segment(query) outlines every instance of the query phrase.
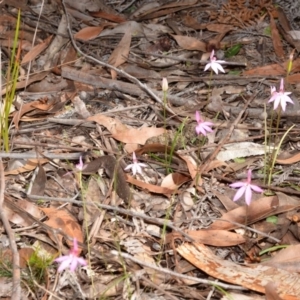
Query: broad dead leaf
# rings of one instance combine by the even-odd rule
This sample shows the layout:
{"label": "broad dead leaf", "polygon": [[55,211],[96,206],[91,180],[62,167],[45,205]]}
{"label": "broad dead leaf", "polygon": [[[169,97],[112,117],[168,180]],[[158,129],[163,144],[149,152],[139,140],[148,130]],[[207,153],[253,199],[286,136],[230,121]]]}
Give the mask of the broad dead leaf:
{"label": "broad dead leaf", "polygon": [[145,127],[138,129],[132,128],[122,124],[119,120],[108,117],[101,114],[98,114],[91,117],[87,118],[87,121],[94,121],[103,126],[107,128],[114,138],[124,143],[129,143],[140,144],[144,145],[149,138],[163,134],[166,131],[162,128],[149,127]]}
{"label": "broad dead leaf", "polygon": [[[275,53],[276,53],[277,57],[278,57],[281,59],[283,59],[285,55],[284,52],[283,47],[279,33],[274,19],[272,15],[270,13],[270,23],[272,39]],[[272,73],[271,73],[272,75],[274,74]]]}
{"label": "broad dead leaf", "polygon": [[214,254],[210,249],[202,244],[198,243],[188,244],[190,243],[184,243],[177,248],[177,252],[192,264],[204,272],[217,279],[226,281],[236,285],[239,285],[257,292],[265,293],[265,287],[268,282],[272,282],[276,284],[276,292],[285,300],[292,300],[300,299],[300,286],[294,283],[300,282],[300,275],[296,273],[293,273],[271,267],[260,265],[249,265],[245,266],[237,264],[231,261],[222,259]]}
{"label": "broad dead leaf", "polygon": [[193,37],[184,36],[180,35],[172,35],[172,36],[176,41],[180,47],[186,50],[195,50],[199,51],[206,52],[206,43],[203,42]]}
{"label": "broad dead leaf", "polygon": [[271,197],[264,197],[252,202],[250,206],[246,207],[247,206],[242,206],[235,209],[226,213],[219,219],[215,221],[210,225],[209,229],[225,229],[229,230],[239,227],[236,225],[231,223],[230,221],[245,225],[246,223],[251,224],[257,221],[267,217],[274,213],[278,205],[278,196],[273,196]]}
{"label": "broad dead leaf", "polygon": [[29,52],[25,54],[21,62],[21,65],[24,64],[28,63],[29,61],[33,60],[42,52],[47,48],[50,43],[52,39],[52,35],[47,38],[41,43],[33,47]]}
{"label": "broad dead leaf", "polygon": [[24,165],[21,166],[23,167],[19,167],[16,169],[9,170],[5,171],[5,175],[15,175],[31,171],[35,169],[39,164],[44,164],[50,161],[47,159],[42,158],[40,159],[28,159]]}
{"label": "broad dead leaf", "polygon": [[[198,243],[200,243],[218,247],[230,246],[239,245],[245,243],[245,239],[242,235],[224,230],[210,230],[203,229],[201,230],[189,230],[185,231],[186,233]],[[172,235],[176,238],[178,234],[180,237],[180,233],[176,233]]]}
{"label": "broad dead leaf", "polygon": [[[131,42],[131,24],[129,21],[128,25],[128,29],[125,33],[123,37],[116,48],[113,51],[108,61],[108,63],[116,67],[120,66],[121,65],[126,61],[129,54]],[[113,80],[117,77],[117,73],[113,70],[111,70],[111,76]]]}
{"label": "broad dead leaf", "polygon": [[203,182],[201,177],[199,175],[198,177],[199,173],[198,167],[196,162],[191,156],[181,155],[179,153],[179,155],[186,163],[190,174],[193,180],[194,179],[198,176],[197,181],[198,185],[201,186]]}
{"label": "broad dead leaf", "polygon": [[177,189],[171,189],[164,187],[159,186],[147,183],[143,181],[138,180],[127,174],[126,175],[126,181],[133,184],[134,185],[150,192],[152,192],[158,194],[171,195],[175,193]]}
{"label": "broad dead leaf", "polygon": [[169,189],[174,190],[178,189],[182,184],[190,180],[190,177],[185,176],[179,173],[170,173],[172,174],[168,174],[162,181],[161,186]]}
{"label": "broad dead leaf", "polygon": [[263,76],[267,76],[271,74],[273,75],[271,76],[281,76],[286,74],[286,69],[284,65],[285,64],[271,64],[273,65],[268,65],[251,69],[243,72],[243,75],[252,75],[259,76],[259,75]]}
{"label": "broad dead leaf", "polygon": [[[4,206],[4,210],[7,215],[7,217],[9,221],[17,225],[25,227],[32,225],[33,222],[31,218],[24,214],[21,215],[21,214],[14,211],[10,207],[5,204]],[[19,207],[24,210],[29,214],[36,218],[36,219],[40,219],[41,218],[41,214],[38,208],[35,204],[23,199],[22,200],[18,200],[17,203],[18,207]]]}
{"label": "broad dead leaf", "polygon": [[276,163],[285,165],[288,164],[292,164],[296,163],[300,161],[300,154],[297,150],[297,152],[292,154],[290,157],[286,158],[279,159],[281,158],[276,159]]}
{"label": "broad dead leaf", "polygon": [[121,23],[126,21],[127,20],[123,17],[112,13],[110,13],[103,11],[99,11],[97,12],[92,12],[90,13],[93,17],[105,19],[116,23]]}
{"label": "broad dead leaf", "polygon": [[43,196],[44,194],[46,183],[47,180],[46,173],[42,165],[40,163],[38,166],[38,171],[33,183],[31,191],[31,195],[36,195]]}
{"label": "broad dead leaf", "polygon": [[98,37],[99,35],[107,25],[105,24],[101,25],[103,26],[91,27],[86,27],[82,29],[74,35],[74,38],[78,40],[87,41],[92,40]]}
{"label": "broad dead leaf", "polygon": [[[57,208],[53,208],[49,207],[51,208],[39,208],[47,215],[48,219],[48,220],[44,222],[47,225],[51,227],[56,229],[60,229],[65,233],[71,237],[73,238],[77,238],[78,241],[82,243],[83,241],[83,235],[81,227],[75,217],[72,215],[66,210],[62,209],[58,210]],[[55,242],[57,242],[56,238],[54,237],[52,232],[48,230],[49,237]],[[72,248],[73,243],[72,241],[67,240],[68,245]],[[59,235],[58,236],[60,242],[61,244],[62,237],[63,236]]]}
{"label": "broad dead leaf", "polygon": [[299,273],[300,271],[300,245],[291,245],[286,248],[280,251],[275,255],[271,257],[271,259],[263,263],[265,265],[273,267],[282,269],[290,272],[294,272]]}

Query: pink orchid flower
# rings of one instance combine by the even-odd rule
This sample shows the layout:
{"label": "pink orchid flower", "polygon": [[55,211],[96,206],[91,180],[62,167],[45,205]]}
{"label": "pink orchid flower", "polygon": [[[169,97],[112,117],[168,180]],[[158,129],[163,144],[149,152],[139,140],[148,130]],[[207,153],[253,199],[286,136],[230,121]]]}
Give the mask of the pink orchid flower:
{"label": "pink orchid flower", "polygon": [[287,103],[291,103],[294,104],[293,100],[288,96],[289,94],[290,96],[291,92],[285,92],[284,89],[284,80],[285,79],[281,78],[279,92],[277,92],[275,87],[273,85],[271,88],[271,97],[268,103],[273,102],[274,102],[274,110],[276,110],[280,104],[283,111],[285,111]]}
{"label": "pink orchid flower", "polygon": [[248,181],[244,182],[241,181],[230,184],[229,186],[235,188],[239,188],[236,193],[233,199],[233,201],[237,201],[238,200],[245,194],[245,201],[248,206],[249,206],[252,200],[252,190],[259,193],[260,193],[264,191],[259,187],[256,185],[251,184],[252,170],[249,169],[248,172],[247,180]]}
{"label": "pink orchid flower", "polygon": [[214,130],[210,127],[214,125],[213,124],[212,122],[208,122],[204,121],[203,120],[200,115],[199,111],[196,111],[195,117],[197,122],[197,127],[196,125],[195,130],[198,135],[201,134],[205,136],[207,135],[207,132],[211,132]]}
{"label": "pink orchid flower", "polygon": [[88,264],[87,263],[84,258],[78,256],[79,251],[78,246],[77,240],[75,237],[73,240],[73,247],[70,251],[69,255],[61,256],[55,259],[54,261],[58,263],[60,263],[60,265],[58,269],[58,272],[62,272],[64,270],[68,268],[72,271],[75,271],[78,265],[86,266]]}
{"label": "pink orchid flower", "polygon": [[210,67],[217,75],[219,70],[220,71],[224,73],[226,73],[221,65],[222,63],[226,63],[226,61],[221,60],[217,60],[215,56],[214,55],[214,50],[212,50],[210,57],[210,62],[205,66],[204,71],[207,71]]}
{"label": "pink orchid flower", "polygon": [[136,155],[134,151],[132,155],[133,157],[133,163],[128,165],[125,169],[126,170],[130,170],[131,168],[133,175],[137,175],[135,174],[138,173],[142,174],[142,167],[146,167],[147,165],[143,163],[139,163],[136,157]]}

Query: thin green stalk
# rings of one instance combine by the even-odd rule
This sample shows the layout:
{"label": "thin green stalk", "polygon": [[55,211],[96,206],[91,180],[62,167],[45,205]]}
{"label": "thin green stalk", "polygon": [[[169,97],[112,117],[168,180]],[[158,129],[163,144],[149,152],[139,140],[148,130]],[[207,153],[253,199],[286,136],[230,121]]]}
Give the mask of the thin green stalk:
{"label": "thin green stalk", "polygon": [[295,125],[294,125],[290,127],[285,133],[281,139],[279,144],[274,155],[272,160],[272,164],[270,169],[268,181],[268,185],[272,184],[271,183],[272,175],[274,168],[275,164],[279,151],[281,148],[281,146],[284,140],[287,135]]}
{"label": "thin green stalk", "polygon": [[7,79],[7,83],[5,99],[4,108],[2,111],[2,119],[0,123],[3,145],[6,151],[9,152],[9,117],[11,108],[15,95],[16,87],[19,71],[19,60],[17,56],[18,43],[20,24],[21,18],[20,9],[18,15],[15,34],[13,44],[12,51],[8,73]]}

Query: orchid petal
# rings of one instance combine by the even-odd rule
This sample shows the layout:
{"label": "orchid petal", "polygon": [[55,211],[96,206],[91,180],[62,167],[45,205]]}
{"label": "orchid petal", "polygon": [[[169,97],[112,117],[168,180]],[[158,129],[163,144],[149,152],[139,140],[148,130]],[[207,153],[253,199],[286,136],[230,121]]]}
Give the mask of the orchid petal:
{"label": "orchid petal", "polygon": [[240,199],[245,192],[247,186],[245,185],[243,186],[239,189],[238,190],[235,195],[233,199],[233,201],[236,201]]}

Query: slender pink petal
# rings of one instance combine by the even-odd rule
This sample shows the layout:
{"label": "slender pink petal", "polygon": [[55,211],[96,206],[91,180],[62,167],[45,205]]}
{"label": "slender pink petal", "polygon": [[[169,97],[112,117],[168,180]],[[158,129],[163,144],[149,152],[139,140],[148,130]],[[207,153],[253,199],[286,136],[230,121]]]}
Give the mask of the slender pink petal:
{"label": "slender pink petal", "polygon": [[210,63],[206,64],[206,65],[204,69],[204,71],[206,71],[211,67],[211,63]]}
{"label": "slender pink petal", "polygon": [[73,271],[76,269],[78,263],[76,258],[75,256],[71,262],[70,266],[70,270]]}
{"label": "slender pink petal", "polygon": [[245,182],[236,182],[231,184],[228,186],[235,188],[239,188],[245,185]]}
{"label": "slender pink petal", "polygon": [[241,182],[241,181],[230,184],[229,186],[234,188],[238,188],[238,189],[233,199],[233,201],[236,201],[241,198],[244,193],[245,195],[245,201],[247,205],[250,205],[251,204],[252,196],[252,190],[260,193],[264,191],[259,187],[256,185],[251,184],[252,171],[250,168],[247,173],[247,181],[243,182]]}
{"label": "slender pink petal", "polygon": [[168,83],[167,78],[164,77],[162,80],[162,90],[165,92],[167,92],[168,88]]}
{"label": "slender pink petal", "polygon": [[197,123],[200,123],[202,120],[200,116],[200,115],[199,111],[196,111],[195,116]]}
{"label": "slender pink petal", "polygon": [[250,184],[249,186],[248,184],[245,190],[245,201],[248,206],[250,205],[252,198],[252,192]]}
{"label": "slender pink petal", "polygon": [[284,91],[284,80],[285,79],[281,78],[280,85],[280,91]]}
{"label": "slender pink petal", "polygon": [[294,104],[293,100],[288,96],[289,94],[290,96],[291,92],[285,92],[284,89],[284,81],[282,77],[281,79],[279,92],[277,92],[275,87],[271,87],[271,97],[269,101],[267,102],[269,103],[274,101],[274,110],[276,109],[281,105],[282,110],[285,111],[286,109],[287,103],[289,103]]}
{"label": "slender pink petal", "polygon": [[252,184],[250,186],[252,190],[256,191],[254,192],[262,193],[263,191],[260,187]]}
{"label": "slender pink petal", "polygon": [[247,183],[251,184],[249,183],[251,183],[252,175],[252,170],[250,169],[248,169],[247,176]]}
{"label": "slender pink petal", "polygon": [[246,187],[245,185],[240,188],[238,190],[235,195],[233,199],[233,201],[236,201],[241,198],[244,193],[245,193]]}
{"label": "slender pink petal", "polygon": [[218,74],[218,70],[219,70],[224,73],[225,73],[225,71],[221,65],[219,63],[215,62],[214,64],[213,62],[211,67],[216,74]]}
{"label": "slender pink petal", "polygon": [[129,166],[126,166],[124,170],[128,170],[131,169],[134,176],[138,173],[142,174],[142,167],[146,167],[147,165],[143,163],[139,163],[136,157],[136,155],[134,151],[132,155],[133,157],[133,163],[128,165]]}
{"label": "slender pink petal", "polygon": [[68,258],[63,261],[61,263],[58,269],[58,272],[62,272],[64,270],[68,268],[72,260],[71,258]]}
{"label": "slender pink petal", "polygon": [[135,152],[133,150],[132,158],[133,156],[132,160],[133,158],[133,162],[137,162],[137,160]]}
{"label": "slender pink petal", "polygon": [[128,170],[133,168],[134,166],[134,164],[128,164],[130,165],[126,166],[124,170]]}
{"label": "slender pink petal", "polygon": [[75,237],[73,241],[73,246],[70,251],[69,255],[61,256],[54,260],[55,262],[60,263],[60,265],[58,269],[58,272],[62,272],[64,270],[68,268],[70,268],[71,271],[75,271],[78,265],[87,265],[87,263],[84,258],[80,257],[78,257],[78,245],[77,240]]}

